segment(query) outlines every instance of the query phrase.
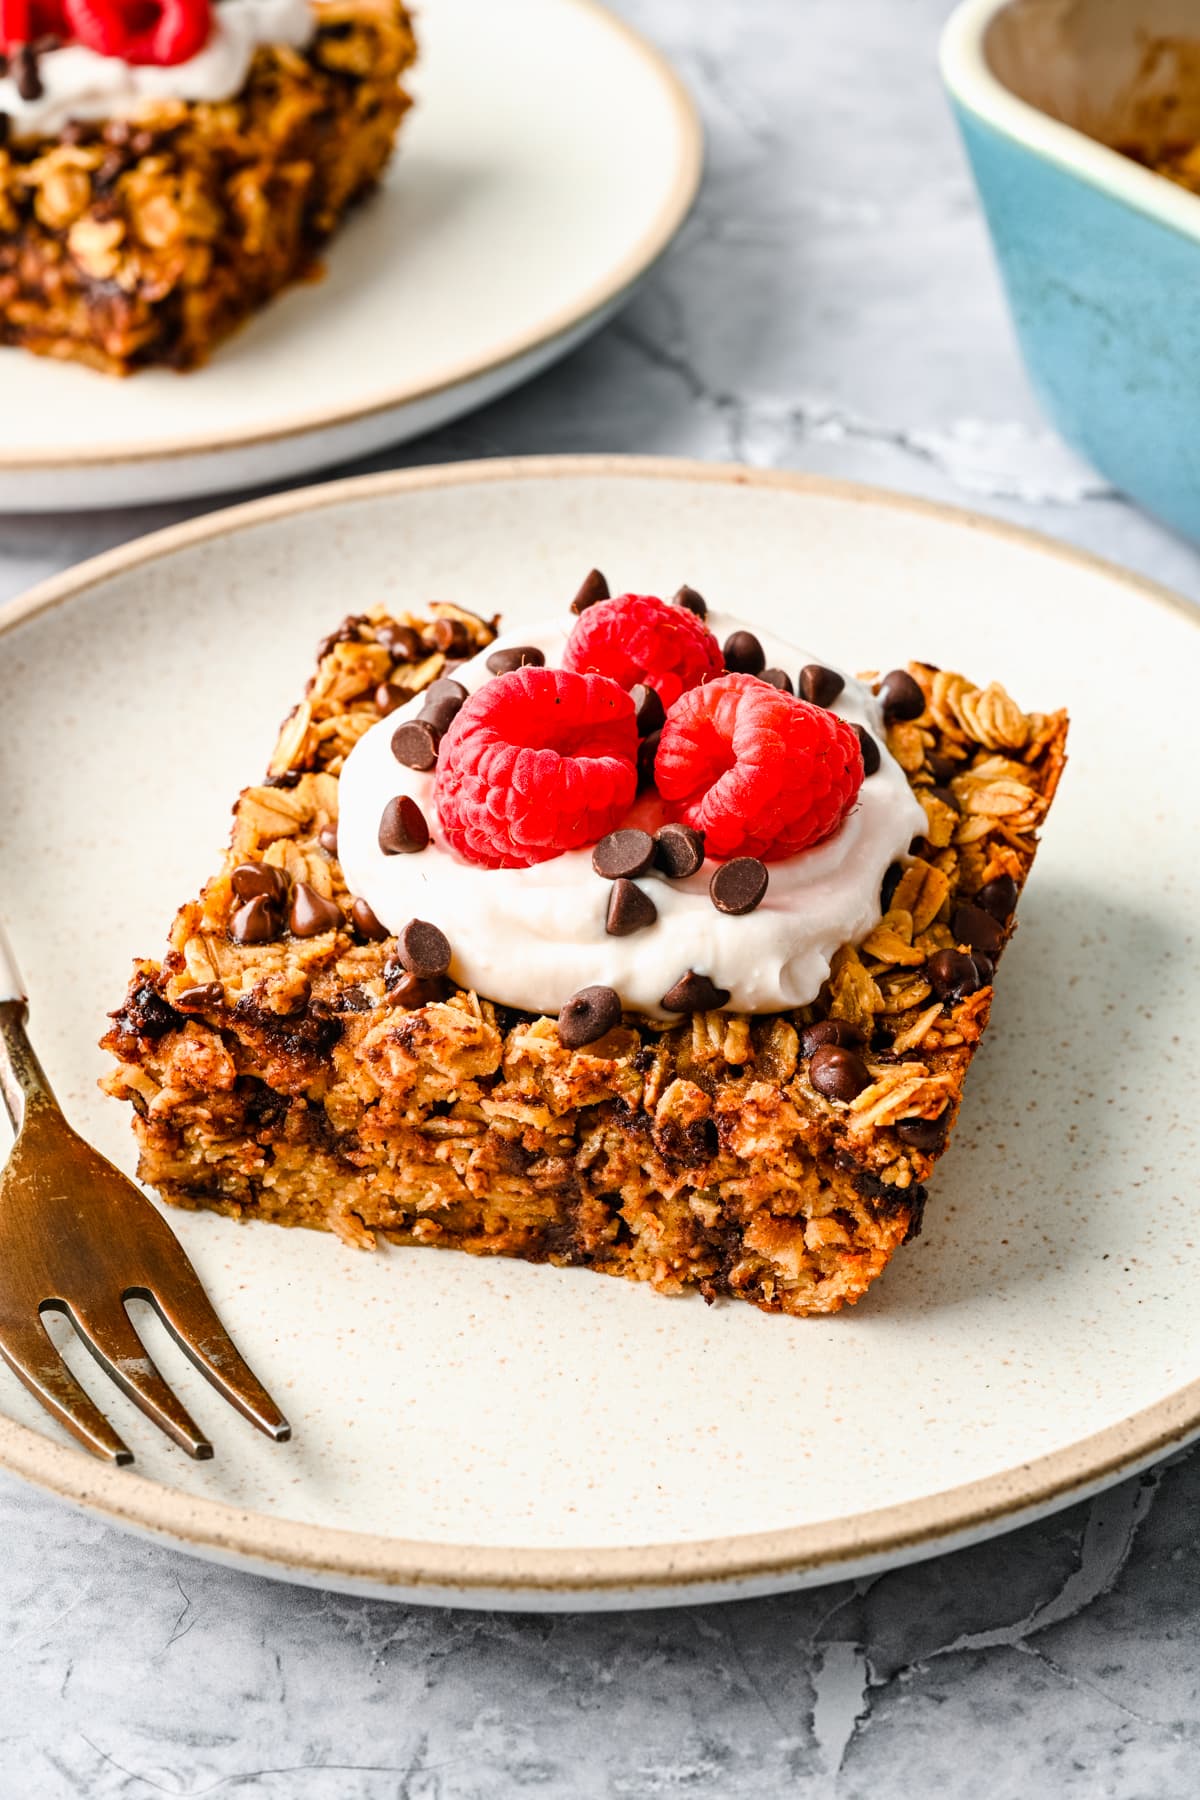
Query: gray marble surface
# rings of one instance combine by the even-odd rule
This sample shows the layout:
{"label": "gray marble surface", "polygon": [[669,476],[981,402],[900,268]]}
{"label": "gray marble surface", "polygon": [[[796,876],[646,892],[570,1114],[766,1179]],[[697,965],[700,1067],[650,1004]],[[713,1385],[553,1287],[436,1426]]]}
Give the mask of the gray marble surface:
{"label": "gray marble surface", "polygon": [[[233,1574],[122,1535],[0,1478],[0,1800],[230,1795],[326,1800],[487,1800],[526,1789],[553,1796],[797,1795],[879,1800],[1112,1796],[1124,1800],[1183,1800],[1200,1790],[1200,1579],[1191,1509],[1200,1502],[1200,1456],[1192,1456],[997,1542],[868,1581],[724,1607],[590,1618],[451,1615],[344,1599]],[[371,465],[550,450],[651,451],[796,467],[864,479],[991,511],[1110,556],[1200,598],[1200,556],[1138,513],[1059,445],[1040,418],[1020,368],[973,195],[938,85],[933,51],[948,0],[622,0],[622,9],[673,55],[702,104],[710,143],[705,189],[682,238],[620,319],[566,364],[493,408]],[[185,514],[165,508],[92,517],[0,519],[0,600],[78,558]]]}

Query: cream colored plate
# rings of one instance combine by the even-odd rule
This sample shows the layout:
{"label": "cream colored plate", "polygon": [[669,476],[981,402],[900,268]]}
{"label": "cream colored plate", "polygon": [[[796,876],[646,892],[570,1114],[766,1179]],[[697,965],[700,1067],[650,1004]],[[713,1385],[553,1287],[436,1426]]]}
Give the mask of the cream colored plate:
{"label": "cream colored plate", "polygon": [[422,55],[410,83],[416,99],[382,190],[357,212],[327,250],[324,278],[284,294],[191,375],[151,370],[126,381],[0,349],[0,511],[140,504],[282,480],[419,434],[495,398],[573,348],[606,320],[671,241],[691,204],[699,178],[703,142],[692,100],[658,53],[592,0],[423,0],[417,19]]}
{"label": "cream colored plate", "polygon": [[103,1013],[120,999],[131,956],[159,950],[173,909],[210,871],[235,791],[261,770],[277,723],[308,674],[313,643],[350,606],[448,597],[522,621],[564,603],[594,561],[617,583],[670,591],[682,581],[849,664],[889,666],[912,653],[1007,682],[1029,707],[1072,707],[1073,752],[952,1148],[936,1175],[924,1231],[858,1308],[833,1319],[793,1320],[678,1298],[598,1276],[420,1250],[357,1254],[320,1235],[172,1214],[230,1324],[296,1424],[295,1442],[273,1448],[224,1411],[169,1345],[154,1345],[219,1449],[215,1464],[190,1466],[74,1359],[139,1453],[138,1472],[106,1471],[55,1438],[14,1381],[0,1374],[0,1463],[92,1508],[195,1550],[296,1579],[452,1603],[588,1607],[764,1591],[925,1555],[1047,1510],[1136,1467],[1200,1427],[1200,1236],[1195,1227],[1200,816],[1191,777],[1200,638],[1184,604],[1091,561],[959,513],[800,478],[670,463],[547,460],[418,471],[314,490],[204,519],[85,565],[9,610],[0,639],[5,804],[0,819],[0,902],[35,994],[35,1036],[77,1122],[128,1165],[127,1118],[96,1092]]}

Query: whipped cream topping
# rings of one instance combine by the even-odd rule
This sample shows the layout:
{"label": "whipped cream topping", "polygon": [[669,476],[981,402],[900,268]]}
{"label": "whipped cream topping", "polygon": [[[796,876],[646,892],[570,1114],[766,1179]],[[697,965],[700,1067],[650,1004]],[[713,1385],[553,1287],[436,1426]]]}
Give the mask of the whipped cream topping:
{"label": "whipped cream topping", "polygon": [[316,26],[311,0],[221,0],[213,7],[213,27],[205,47],[191,59],[171,66],[133,65],[73,43],[42,55],[37,63],[43,92],[36,100],[22,99],[12,74],[0,78],[0,111],[8,115],[11,132],[17,137],[55,136],[70,119],[88,121],[135,116],[145,102],[163,100],[218,102],[232,98],[244,84],[255,51],[261,45],[286,45],[299,49],[308,44]]}
{"label": "whipped cream topping", "polygon": [[[614,988],[626,1008],[664,1019],[660,999],[689,968],[730,991],[729,1008],[752,1013],[776,1011],[812,1002],[828,975],[832,956],[843,943],[860,941],[880,918],[880,884],[891,862],[905,858],[910,840],[925,829],[925,813],[888,750],[878,702],[864,685],[841,670],[847,685],[831,710],[870,731],[881,747],[881,768],[864,781],[855,809],[832,838],[793,857],[769,864],[767,896],[752,913],[736,916],[717,912],[708,892],[715,861],[683,881],[650,872],[637,880],[657,908],[657,922],[626,937],[608,936],[604,927],[611,884],[592,869],[590,847],[521,869],[487,869],[462,861],[441,840],[434,801],[434,772],[420,773],[397,763],[389,745],[398,725],[421,710],[419,697],[375,725],[352,751],[340,776],[339,856],[349,889],[394,933],[415,917],[437,924],[451,941],[453,980],[503,1004],[535,1013],[556,1014],[571,995],[594,983]],[[386,856],[377,845],[380,819],[387,801],[404,793],[416,800],[431,828],[431,844],[421,853]],[[490,678],[485,660],[498,647],[536,644],[550,666],[560,666],[570,624],[555,620],[536,629],[509,633],[453,674],[471,693]],[[770,665],[797,670],[820,659],[754,627]],[[652,794],[637,801],[628,821],[652,831],[664,820],[661,805]],[[720,642],[745,622],[710,612],[708,623]]]}

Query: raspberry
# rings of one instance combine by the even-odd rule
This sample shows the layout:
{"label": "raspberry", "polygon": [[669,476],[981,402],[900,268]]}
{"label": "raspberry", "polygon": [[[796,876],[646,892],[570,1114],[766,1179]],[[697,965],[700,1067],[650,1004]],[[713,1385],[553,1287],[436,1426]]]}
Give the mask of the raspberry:
{"label": "raspberry", "polygon": [[620,822],[634,801],[637,785],[637,737],[634,703],[616,683],[604,677],[528,666],[493,678],[464,703],[440,744],[434,789],[441,831],[449,846],[468,861],[488,867],[526,867],[596,842]]}
{"label": "raspberry", "polygon": [[607,675],[627,690],[639,682],[654,688],[667,708],[684,692],[723,672],[724,662],[719,644],[702,620],[684,607],[669,605],[651,596],[628,594],[592,605],[582,613],[569,638],[562,663],[566,669]]}
{"label": "raspberry", "polygon": [[730,673],[683,695],[669,711],[656,758],[656,779],[660,795],[686,823],[705,834],[706,853],[720,859],[749,855],[773,862],[821,842],[839,827],[852,807],[864,777],[862,755],[854,729],[832,713],[791,696],[745,673]]}
{"label": "raspberry", "polygon": [[134,65],[170,65],[184,62],[198,53],[208,40],[213,22],[209,0],[62,0],[66,19],[77,40],[100,54],[115,57]]}

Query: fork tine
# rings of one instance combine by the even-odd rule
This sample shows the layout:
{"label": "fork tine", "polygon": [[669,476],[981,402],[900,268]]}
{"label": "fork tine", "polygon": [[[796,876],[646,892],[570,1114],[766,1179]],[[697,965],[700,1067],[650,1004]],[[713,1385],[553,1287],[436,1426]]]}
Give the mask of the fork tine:
{"label": "fork tine", "polygon": [[287,1441],[292,1433],[287,1420],[242,1357],[219,1318],[190,1262],[181,1255],[158,1286],[132,1288],[125,1295],[149,1300],[182,1349],[226,1400],[256,1427],[277,1442]]}
{"label": "fork tine", "polygon": [[7,1322],[0,1334],[0,1356],[47,1411],[89,1451],[101,1458],[123,1466],[134,1461],[131,1452],[63,1362],[39,1317],[26,1326]]}
{"label": "fork tine", "polygon": [[63,1309],[96,1361],[143,1413],[196,1460],[209,1460],[213,1454],[212,1445],[195,1424],[155,1365],[120,1300],[101,1309],[75,1304]]}

